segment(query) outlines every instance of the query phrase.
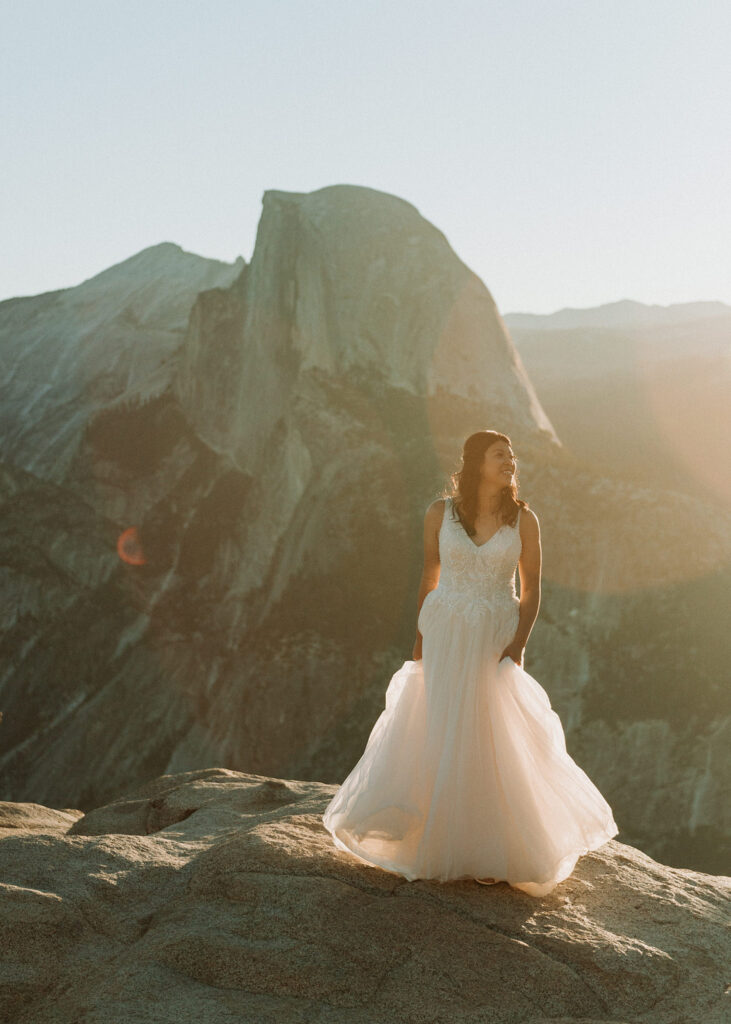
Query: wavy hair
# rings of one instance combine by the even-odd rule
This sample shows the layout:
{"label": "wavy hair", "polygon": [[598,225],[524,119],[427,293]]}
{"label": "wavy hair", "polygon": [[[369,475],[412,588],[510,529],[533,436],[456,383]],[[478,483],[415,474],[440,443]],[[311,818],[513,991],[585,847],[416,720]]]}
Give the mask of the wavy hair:
{"label": "wavy hair", "polygon": [[[446,487],[440,496],[453,498],[452,506],[453,518],[462,523],[470,537],[477,533],[474,525],[478,510],[478,489],[481,477],[480,472],[486,450],[497,441],[503,441],[511,445],[510,438],[505,434],[491,430],[481,430],[471,435],[464,441],[460,468],[450,475],[451,488]],[[500,507],[498,511],[503,522],[514,527],[520,507],[529,508],[528,503],[518,497],[518,487],[517,480],[518,468],[516,459],[516,472],[511,482],[502,488]]]}

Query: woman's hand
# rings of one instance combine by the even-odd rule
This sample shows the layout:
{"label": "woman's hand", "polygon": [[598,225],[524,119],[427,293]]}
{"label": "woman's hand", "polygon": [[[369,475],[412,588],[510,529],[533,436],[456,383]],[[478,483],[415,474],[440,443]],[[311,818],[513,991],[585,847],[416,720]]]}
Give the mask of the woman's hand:
{"label": "woman's hand", "polygon": [[510,657],[519,667],[523,668],[523,660],[525,645],[515,640],[505,647],[498,660],[500,661],[506,656]]}

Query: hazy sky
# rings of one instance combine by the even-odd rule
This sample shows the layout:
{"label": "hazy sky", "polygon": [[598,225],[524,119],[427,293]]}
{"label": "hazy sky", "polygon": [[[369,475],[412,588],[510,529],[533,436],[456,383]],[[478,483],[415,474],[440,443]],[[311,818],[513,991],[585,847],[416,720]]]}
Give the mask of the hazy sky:
{"label": "hazy sky", "polygon": [[706,1],[508,0],[504,2],[340,0],[204,0],[70,0],[0,3],[0,97],[2,153],[0,298],[38,293],[78,283],[148,246],[169,240],[192,252],[221,259],[251,258],[264,189],[306,192],[341,182],[367,186],[404,197],[445,234],[454,250],[485,281],[501,311],[550,312],[565,306],[589,306],[626,298],[660,304],[715,299],[731,302],[731,154],[729,70],[731,3]]}

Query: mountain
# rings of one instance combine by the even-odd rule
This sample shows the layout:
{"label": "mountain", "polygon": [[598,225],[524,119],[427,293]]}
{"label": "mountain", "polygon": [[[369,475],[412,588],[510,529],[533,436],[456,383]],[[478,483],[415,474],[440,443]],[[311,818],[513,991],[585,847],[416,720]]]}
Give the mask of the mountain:
{"label": "mountain", "polygon": [[622,302],[585,310],[565,310],[549,316],[508,315],[504,318],[536,389],[564,445],[585,463],[641,484],[693,494],[706,503],[731,508],[731,479],[725,470],[731,427],[731,358],[731,308],[721,303],[685,303],[664,307]]}
{"label": "mountain", "polygon": [[43,479],[63,482],[78,451],[84,427],[99,410],[117,407],[127,402],[146,401],[164,392],[169,382],[172,357],[180,345],[193,302],[202,289],[230,285],[245,265],[241,257],[233,264],[201,258],[168,241],[146,249],[74,287],[28,297],[0,301],[0,363],[3,369],[2,400],[0,407],[0,458],[37,474]]}
{"label": "mountain", "polygon": [[80,1021],[236,1022],[246,1024],[301,1022],[489,1022],[493,1024],[592,1024],[698,1022],[718,1024],[725,1020],[729,953],[728,907],[731,879],[666,867],[616,839],[579,859],[572,876],[543,898],[532,898],[502,882],[487,888],[467,879],[449,882],[407,880],[336,849],[320,818],[336,787],[214,768],[153,778],[84,816],[76,809],[13,803],[0,805],[0,911],[5,939],[0,991],[0,1016],[14,1024],[71,1024]]}
{"label": "mountain", "polygon": [[731,316],[731,306],[717,301],[676,303],[667,306],[646,304],[626,299],[594,307],[580,308],[566,307],[551,314],[538,314],[514,312],[504,314],[503,319],[509,328],[548,330],[568,330],[581,327],[594,327],[621,330],[660,327],[673,327],[701,320],[718,318],[728,320]]}
{"label": "mountain", "polygon": [[456,468],[463,439],[476,429],[497,428],[510,434],[518,459],[521,492],[540,517],[544,550],[542,606],[526,655],[526,669],[544,684],[566,727],[569,748],[612,805],[622,840],[676,866],[725,872],[729,775],[725,610],[731,516],[678,490],[644,486],[578,459],[558,437],[486,286],[456,256],[443,234],[402,199],[367,188],[339,184],[310,193],[266,192],[251,263],[210,267],[166,248],[145,270],[105,271],[87,297],[57,293],[0,304],[0,356],[12,370],[4,379],[0,508],[5,528],[0,538],[1,794],[5,799],[90,810],[157,775],[213,767],[334,784],[356,763],[379,711],[390,675],[412,654],[425,508]]}
{"label": "mountain", "polygon": [[277,424],[282,425],[294,450],[302,437],[291,409],[300,396],[327,398],[318,388],[357,388],[372,401],[387,387],[395,398],[403,392],[402,405],[417,397],[437,410],[442,395],[506,416],[515,428],[539,439],[557,441],[484,283],[456,257],[443,234],[422,218],[414,207],[400,198],[365,188],[341,185],[308,194],[266,191],[251,266],[225,297],[218,293],[203,297],[193,312],[179,362],[173,390],[188,420],[207,442],[230,455],[244,472],[255,472]]}

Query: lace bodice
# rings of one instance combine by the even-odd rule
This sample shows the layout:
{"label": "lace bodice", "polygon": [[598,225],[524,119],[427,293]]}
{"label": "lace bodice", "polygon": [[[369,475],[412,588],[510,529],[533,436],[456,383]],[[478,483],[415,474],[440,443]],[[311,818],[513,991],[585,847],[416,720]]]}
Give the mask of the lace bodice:
{"label": "lace bodice", "polygon": [[522,547],[519,529],[520,510],[514,527],[504,523],[488,541],[478,546],[469,536],[453,510],[452,498],[446,498],[439,536],[439,549],[441,568],[438,586],[427,594],[422,605],[422,611],[427,603],[440,602],[472,619],[479,619],[485,612],[498,606],[515,606],[519,603],[515,583],[515,574]]}

